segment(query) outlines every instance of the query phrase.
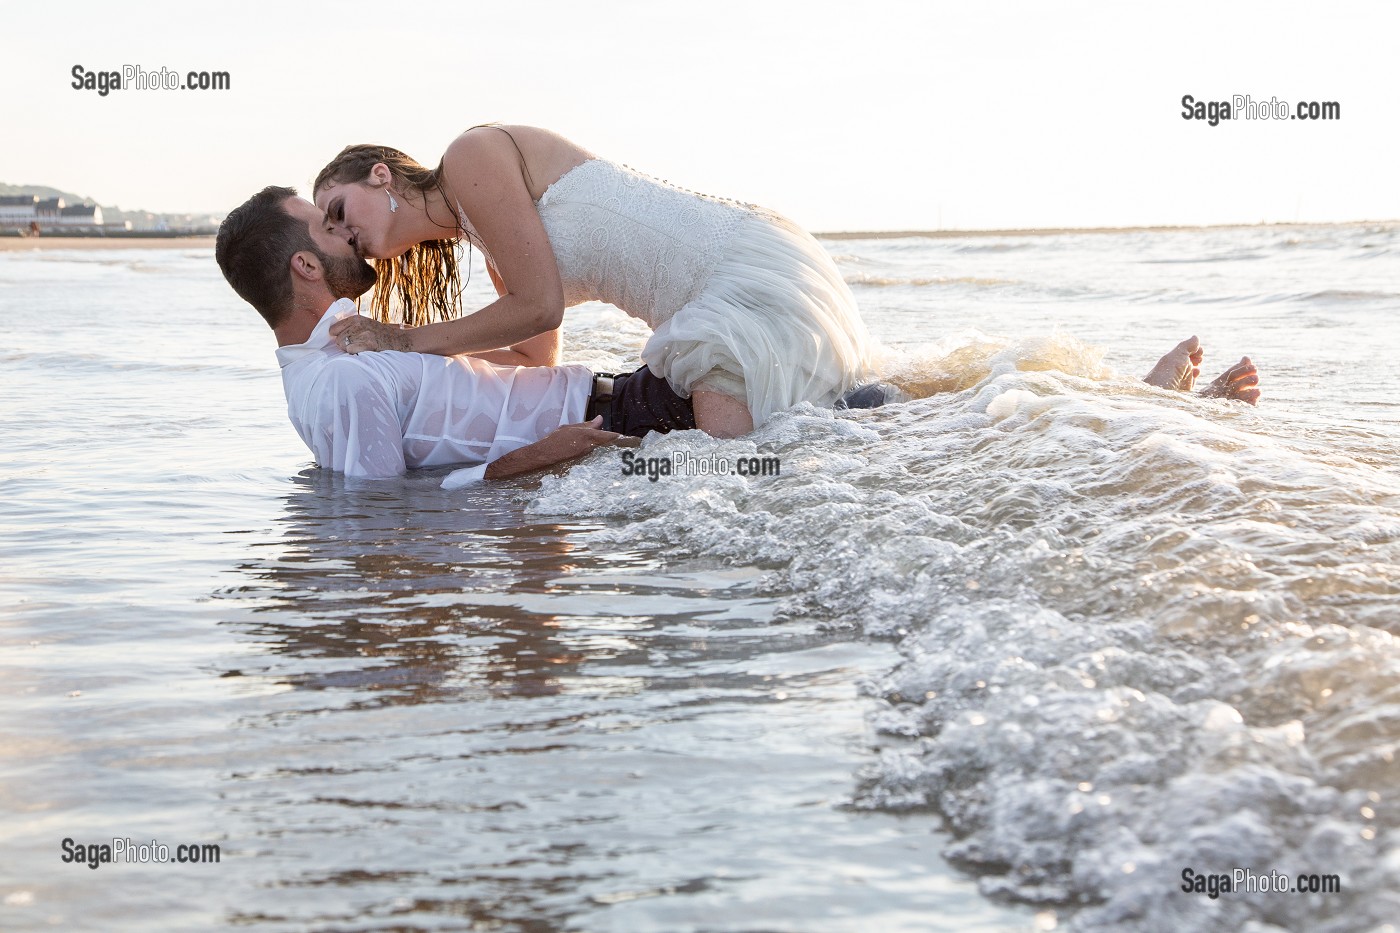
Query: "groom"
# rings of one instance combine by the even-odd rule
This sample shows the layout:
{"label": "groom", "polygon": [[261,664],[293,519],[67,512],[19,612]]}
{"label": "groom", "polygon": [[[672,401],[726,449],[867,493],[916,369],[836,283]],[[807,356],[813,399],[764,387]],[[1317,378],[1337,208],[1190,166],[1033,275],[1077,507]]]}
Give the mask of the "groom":
{"label": "groom", "polygon": [[375,284],[375,272],[327,222],[324,214],[290,188],[269,186],[230,213],[219,229],[215,256],[229,285],[261,314],[275,333],[290,420],[321,466],[356,477],[383,478],[400,475],[410,468],[470,464],[450,475],[443,486],[451,488],[484,479],[501,479],[576,459],[603,445],[634,446],[648,433],[696,428],[692,404],[645,368],[615,377],[577,365],[556,365],[560,335],[556,329],[504,350],[450,357],[388,351],[350,355],[328,333],[334,322],[359,313],[352,301]]}

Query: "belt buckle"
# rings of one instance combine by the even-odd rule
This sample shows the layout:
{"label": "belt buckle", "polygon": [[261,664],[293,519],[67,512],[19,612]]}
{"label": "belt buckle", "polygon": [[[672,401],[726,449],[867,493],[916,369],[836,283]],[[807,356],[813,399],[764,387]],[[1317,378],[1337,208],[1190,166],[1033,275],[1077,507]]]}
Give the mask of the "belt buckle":
{"label": "belt buckle", "polygon": [[614,387],[614,377],[599,374],[594,376],[594,382],[592,396],[593,400],[599,402],[604,402],[608,401],[612,398]]}

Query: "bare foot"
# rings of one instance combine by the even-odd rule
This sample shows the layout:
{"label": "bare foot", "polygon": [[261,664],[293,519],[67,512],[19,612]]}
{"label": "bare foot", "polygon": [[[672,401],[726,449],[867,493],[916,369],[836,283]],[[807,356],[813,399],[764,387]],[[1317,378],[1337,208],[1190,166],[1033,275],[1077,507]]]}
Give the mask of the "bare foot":
{"label": "bare foot", "polygon": [[1199,367],[1203,356],[1203,350],[1197,337],[1193,335],[1183,341],[1161,358],[1154,368],[1143,380],[1149,384],[1161,388],[1180,391],[1190,391],[1200,373]]}
{"label": "bare foot", "polygon": [[1210,384],[1201,390],[1199,394],[1205,397],[1215,397],[1241,401],[1255,405],[1260,397],[1259,380],[1257,369],[1248,356],[1244,356],[1239,363],[1229,368]]}

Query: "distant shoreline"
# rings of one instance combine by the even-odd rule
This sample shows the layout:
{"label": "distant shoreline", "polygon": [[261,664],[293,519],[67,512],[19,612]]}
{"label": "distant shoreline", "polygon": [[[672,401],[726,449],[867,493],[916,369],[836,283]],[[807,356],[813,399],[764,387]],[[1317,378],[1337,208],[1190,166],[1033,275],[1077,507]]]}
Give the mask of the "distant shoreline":
{"label": "distant shoreline", "polygon": [[[1347,222],[1137,226],[1121,227],[1079,227],[888,231],[843,231],[814,233],[817,238],[828,240],[874,240],[912,238],[950,239],[988,237],[1025,237],[1088,234],[1162,233],[1210,230],[1271,229],[1282,230],[1370,225],[1390,226],[1400,224],[1400,220],[1359,220]],[[134,248],[214,248],[214,235],[159,235],[150,233],[138,235],[86,236],[76,237],[51,236],[23,237],[0,234],[0,252],[46,249],[87,249],[100,250]]]}
{"label": "distant shoreline", "polygon": [[1329,228],[1372,224],[1386,226],[1400,224],[1400,220],[1362,220],[1339,222],[1295,222],[1243,224],[1134,226],[1118,227],[1074,227],[895,231],[846,231],[813,233],[817,238],[833,240],[931,238],[1010,237],[1084,234],[1159,233],[1210,230],[1261,229],[1301,229],[1325,227]]}
{"label": "distant shoreline", "polygon": [[209,235],[123,237],[70,237],[42,236],[26,237],[6,236],[0,237],[0,252],[35,250],[69,249],[88,250],[184,248],[214,248],[215,236]]}

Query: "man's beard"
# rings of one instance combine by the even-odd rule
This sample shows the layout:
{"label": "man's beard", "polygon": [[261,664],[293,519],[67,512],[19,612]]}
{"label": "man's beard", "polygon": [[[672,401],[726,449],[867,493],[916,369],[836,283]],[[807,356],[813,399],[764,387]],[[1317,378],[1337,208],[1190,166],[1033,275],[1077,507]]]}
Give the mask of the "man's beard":
{"label": "man's beard", "polygon": [[357,298],[374,285],[377,279],[375,269],[367,261],[357,258],[331,257],[318,251],[318,255],[323,265],[327,285],[336,298]]}

